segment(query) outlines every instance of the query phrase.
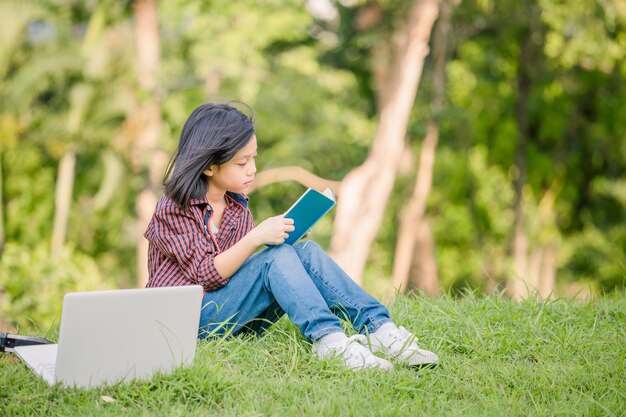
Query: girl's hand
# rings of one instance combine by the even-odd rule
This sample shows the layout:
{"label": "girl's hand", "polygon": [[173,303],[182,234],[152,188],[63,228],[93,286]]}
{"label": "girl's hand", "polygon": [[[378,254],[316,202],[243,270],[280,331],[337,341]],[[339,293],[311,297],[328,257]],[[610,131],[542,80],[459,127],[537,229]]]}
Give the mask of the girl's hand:
{"label": "girl's hand", "polygon": [[282,217],[285,215],[278,215],[280,216],[271,217],[262,222],[252,230],[250,232],[254,237],[258,245],[266,244],[267,245],[275,245],[282,244],[288,236],[288,233],[295,230],[293,219],[286,218]]}

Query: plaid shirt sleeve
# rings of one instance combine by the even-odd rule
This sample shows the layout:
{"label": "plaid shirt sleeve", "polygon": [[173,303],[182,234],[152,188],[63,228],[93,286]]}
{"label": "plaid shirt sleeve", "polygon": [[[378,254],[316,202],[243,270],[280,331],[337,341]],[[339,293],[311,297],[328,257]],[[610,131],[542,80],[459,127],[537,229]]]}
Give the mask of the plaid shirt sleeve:
{"label": "plaid shirt sleeve", "polygon": [[[173,260],[178,266],[177,271],[172,271],[172,278],[182,273],[186,281],[190,284],[200,284],[207,292],[216,290],[227,284],[229,279],[221,276],[215,267],[214,258],[217,254],[209,236],[190,212],[184,211],[173,205],[168,204],[157,208],[155,212],[147,234],[149,239],[164,256]],[[160,284],[165,284],[168,279],[167,275],[159,278]],[[180,285],[181,283],[171,282],[170,285]]]}

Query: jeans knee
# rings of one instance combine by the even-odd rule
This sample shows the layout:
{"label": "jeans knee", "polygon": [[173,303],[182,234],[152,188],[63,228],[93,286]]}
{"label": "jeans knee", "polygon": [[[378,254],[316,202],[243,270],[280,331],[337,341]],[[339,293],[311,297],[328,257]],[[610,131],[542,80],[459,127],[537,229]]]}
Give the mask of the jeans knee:
{"label": "jeans knee", "polygon": [[294,251],[294,247],[288,244],[279,244],[281,245],[270,246],[272,247],[268,248],[268,252],[272,254],[272,258],[283,257],[287,257],[292,256]]}
{"label": "jeans knee", "polygon": [[302,259],[310,259],[320,255],[325,254],[325,252],[320,245],[313,241],[307,240],[297,244],[293,247],[298,256]]}
{"label": "jeans knee", "polygon": [[274,246],[267,249],[267,263],[270,265],[288,265],[290,260],[298,259],[297,255],[294,249],[291,245],[285,244]]}

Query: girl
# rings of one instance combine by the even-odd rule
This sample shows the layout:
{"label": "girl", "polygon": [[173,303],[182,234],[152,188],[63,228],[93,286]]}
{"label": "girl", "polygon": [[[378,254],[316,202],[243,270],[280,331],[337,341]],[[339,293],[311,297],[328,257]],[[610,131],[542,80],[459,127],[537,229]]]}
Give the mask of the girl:
{"label": "girl", "polygon": [[[252,119],[228,104],[203,104],[194,110],[184,125],[177,150],[166,171],[164,183],[165,194],[158,203],[145,235],[149,242],[149,287],[199,284],[204,287],[199,337],[247,332],[259,334],[285,314],[313,344],[313,350],[321,360],[338,356],[349,369],[370,368],[393,369],[392,363],[371,353],[381,350],[392,361],[408,365],[432,365],[439,360],[434,353],[419,348],[414,335],[393,323],[386,308],[362,289],[315,243],[308,241],[291,246],[282,242],[294,228],[293,221],[281,215],[269,218],[255,227],[248,205],[246,192],[250,190],[256,170],[257,140]],[[345,336],[338,315],[349,320],[360,334],[350,337]],[[261,245],[269,246],[255,254]]]}

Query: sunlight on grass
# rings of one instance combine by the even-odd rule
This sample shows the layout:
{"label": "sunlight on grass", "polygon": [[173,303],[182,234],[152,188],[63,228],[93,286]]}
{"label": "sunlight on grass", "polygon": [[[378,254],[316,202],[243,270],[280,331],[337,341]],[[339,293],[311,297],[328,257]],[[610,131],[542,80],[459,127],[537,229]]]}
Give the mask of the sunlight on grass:
{"label": "sunlight on grass", "polygon": [[292,324],[283,319],[263,336],[200,341],[193,366],[146,381],[89,390],[68,390],[57,387],[50,388],[32,374],[23,364],[4,360],[0,362],[0,416],[60,415],[136,415],[191,416],[195,415],[246,416],[273,415],[277,416],[384,415],[394,416],[437,415],[445,416],[526,415],[623,415],[626,405],[626,298],[615,296],[584,302],[561,300],[542,302],[530,300],[517,304],[501,297],[475,297],[470,294],[463,299],[402,296],[390,307],[396,322],[415,332],[423,346],[440,354],[441,365],[437,369],[417,371],[401,367],[390,373],[371,371],[352,372],[333,362],[320,362],[311,353],[311,348]]}

